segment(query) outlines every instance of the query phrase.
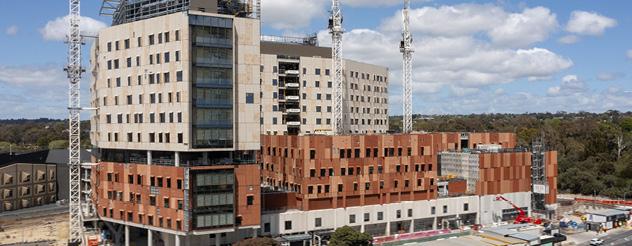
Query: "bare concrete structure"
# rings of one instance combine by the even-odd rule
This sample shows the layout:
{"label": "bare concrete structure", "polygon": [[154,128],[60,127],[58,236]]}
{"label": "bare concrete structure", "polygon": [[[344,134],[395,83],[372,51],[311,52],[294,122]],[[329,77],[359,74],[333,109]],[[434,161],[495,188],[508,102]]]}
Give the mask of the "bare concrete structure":
{"label": "bare concrete structure", "polygon": [[[333,110],[333,86],[331,48],[318,46],[307,38],[302,43],[282,38],[276,38],[264,37],[261,47],[261,59],[262,109],[261,128],[262,134],[270,135],[325,134],[331,133]],[[388,96],[389,68],[346,59],[343,60],[345,69],[343,82],[344,96],[343,100],[344,134],[366,134],[385,133],[388,129]]]}

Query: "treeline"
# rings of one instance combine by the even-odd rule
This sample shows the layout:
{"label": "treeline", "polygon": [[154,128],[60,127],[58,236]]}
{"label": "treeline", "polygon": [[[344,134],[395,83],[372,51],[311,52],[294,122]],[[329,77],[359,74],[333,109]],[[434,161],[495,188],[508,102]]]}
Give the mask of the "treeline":
{"label": "treeline", "polygon": [[[543,135],[548,149],[558,151],[559,173],[558,187],[561,192],[589,195],[595,194],[616,198],[628,197],[632,199],[632,112],[609,111],[601,114],[583,112],[577,113],[538,113],[514,115],[510,114],[457,115],[435,116],[427,116],[415,115],[414,129],[419,131],[438,132],[482,132],[489,131],[517,133],[519,146],[530,147],[534,138]],[[401,131],[401,117],[391,117],[390,126],[392,131]]]}
{"label": "treeline", "polygon": [[[64,120],[56,120],[43,118],[32,120],[28,119],[0,120],[0,153],[12,151],[15,152],[25,152],[51,148],[67,148],[68,142],[68,121]],[[81,137],[83,146],[89,146],[89,130],[90,125],[88,121],[84,121],[81,125],[82,129]]]}

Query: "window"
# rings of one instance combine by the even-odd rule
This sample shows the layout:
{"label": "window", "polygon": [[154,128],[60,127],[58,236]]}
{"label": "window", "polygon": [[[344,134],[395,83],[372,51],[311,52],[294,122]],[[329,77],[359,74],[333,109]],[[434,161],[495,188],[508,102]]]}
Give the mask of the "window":
{"label": "window", "polygon": [[137,47],[142,47],[142,37],[138,37],[137,40]]}
{"label": "window", "polygon": [[322,225],[322,218],[318,217],[319,218],[315,218],[315,227],[321,227]]}
{"label": "window", "polygon": [[180,51],[176,51],[175,54],[175,59],[176,63],[178,61],[180,61]]}
{"label": "window", "polygon": [[253,104],[254,102],[254,93],[246,93],[246,103],[249,104]]}
{"label": "window", "polygon": [[383,212],[378,212],[377,215],[377,220],[381,221],[382,219],[383,221]]}
{"label": "window", "polygon": [[169,83],[170,81],[170,76],[169,72],[167,72],[163,74],[164,82],[165,83]]}
{"label": "window", "polygon": [[130,41],[131,40],[128,39],[124,40],[124,43],[125,49],[129,49],[130,47]]}
{"label": "window", "polygon": [[156,206],[156,197],[154,196],[150,196],[150,205],[152,206]]}
{"label": "window", "polygon": [[170,61],[170,54],[169,52],[165,52],[164,55],[164,63],[169,63]]}
{"label": "window", "polygon": [[292,230],[292,221],[285,221],[285,230]]}
{"label": "window", "polygon": [[320,68],[316,68],[315,70],[315,74],[318,75],[322,74],[321,73],[321,69]]}
{"label": "window", "polygon": [[399,218],[397,219],[401,218],[401,210],[396,210],[396,218]]}
{"label": "window", "polygon": [[413,215],[413,210],[412,209],[408,209],[408,213],[407,211],[408,215],[408,217],[412,217]]}
{"label": "window", "polygon": [[180,41],[180,32],[181,31],[177,30],[175,32],[175,39],[176,41]]}
{"label": "window", "polygon": [[338,184],[338,192],[343,192],[343,184]]}
{"label": "window", "polygon": [[271,229],[271,227],[270,223],[264,223],[264,233],[269,233]]}
{"label": "window", "polygon": [[464,203],[463,206],[463,211],[468,211],[469,209],[469,204],[468,203]]}
{"label": "window", "polygon": [[370,213],[364,213],[364,222],[366,222],[370,221]]}
{"label": "window", "polygon": [[165,208],[169,208],[170,204],[169,206],[170,201],[169,203],[169,198],[163,198],[164,209]]}
{"label": "window", "polygon": [[254,196],[250,195],[248,195],[247,198],[247,205],[253,205],[254,203]]}
{"label": "window", "polygon": [[177,71],[176,74],[176,81],[178,82],[182,82],[183,80],[183,75],[182,71]]}
{"label": "window", "polygon": [[354,214],[350,214],[352,215],[349,215],[349,223],[351,224],[356,223],[356,218]]}
{"label": "window", "polygon": [[444,214],[448,212],[448,209],[447,205],[444,205],[443,208],[443,212]]}

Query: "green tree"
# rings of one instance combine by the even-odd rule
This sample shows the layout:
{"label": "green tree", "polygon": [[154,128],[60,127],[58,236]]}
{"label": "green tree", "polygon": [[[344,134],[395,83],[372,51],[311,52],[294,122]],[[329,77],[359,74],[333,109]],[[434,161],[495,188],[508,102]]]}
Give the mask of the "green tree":
{"label": "green tree", "polygon": [[344,226],[335,230],[335,231],[332,235],[330,240],[329,245],[334,246],[365,246],[372,245],[372,237],[368,234],[359,232],[355,230],[348,226]]}
{"label": "green tree", "polygon": [[55,141],[51,141],[48,145],[48,148],[51,149],[67,149],[68,147],[68,140],[53,140]]}
{"label": "green tree", "polygon": [[279,246],[280,244],[276,241],[270,238],[263,237],[261,238],[254,238],[246,239],[236,243],[235,246]]}

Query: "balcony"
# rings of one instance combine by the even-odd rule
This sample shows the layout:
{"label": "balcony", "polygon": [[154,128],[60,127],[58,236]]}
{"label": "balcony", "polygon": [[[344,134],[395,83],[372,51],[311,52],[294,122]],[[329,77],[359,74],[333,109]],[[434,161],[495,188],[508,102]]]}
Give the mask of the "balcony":
{"label": "balcony", "polygon": [[285,96],[286,100],[291,101],[296,101],[300,100],[300,96]]}
{"label": "balcony", "polygon": [[289,88],[299,88],[300,86],[300,84],[298,83],[286,83],[285,86]]}
{"label": "balcony", "polygon": [[297,108],[289,108],[291,109],[286,109],[285,113],[286,112],[287,113],[296,114],[301,113],[301,109]]}
{"label": "balcony", "polygon": [[301,124],[301,122],[299,121],[289,121],[285,124],[288,126],[300,126]]}
{"label": "balcony", "polygon": [[299,70],[286,70],[282,73],[279,74],[282,74],[294,76],[298,76],[300,74]]}

